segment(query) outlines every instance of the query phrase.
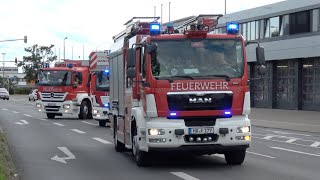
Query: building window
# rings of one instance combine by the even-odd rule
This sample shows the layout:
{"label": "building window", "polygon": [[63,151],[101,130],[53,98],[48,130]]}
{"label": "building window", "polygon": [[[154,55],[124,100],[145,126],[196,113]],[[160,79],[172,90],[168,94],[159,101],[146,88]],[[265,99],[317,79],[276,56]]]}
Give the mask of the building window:
{"label": "building window", "polygon": [[289,32],[292,36],[292,34],[306,33],[310,32],[311,25],[310,22],[310,11],[305,11],[301,12],[290,14],[290,28]]}
{"label": "building window", "polygon": [[281,26],[280,31],[280,36],[287,35],[289,35],[289,15],[285,15],[281,16],[281,23],[280,28]]}
{"label": "building window", "polygon": [[255,21],[251,21],[253,22],[250,22],[250,35],[251,33],[250,37],[251,35],[250,40],[255,40],[256,39],[255,34],[256,36],[256,32]]}
{"label": "building window", "polygon": [[280,28],[280,24],[279,17],[272,17],[274,18],[270,18],[270,37],[275,37],[279,36]]}
{"label": "building window", "polygon": [[270,19],[266,19],[265,21],[265,25],[264,30],[265,28],[264,32],[265,32],[264,36],[265,38],[269,38],[270,36]]}
{"label": "building window", "polygon": [[312,10],[312,32],[316,32],[319,31],[319,9],[316,9]]}
{"label": "building window", "polygon": [[266,18],[265,25],[265,36],[263,37],[267,38],[271,37],[275,37],[279,36],[280,30],[280,22],[279,17],[275,17],[267,19]]}
{"label": "building window", "polygon": [[242,26],[242,34],[245,40],[247,40],[247,23],[243,23]]}
{"label": "building window", "polygon": [[255,29],[256,34],[255,35],[255,39],[259,39],[260,37],[259,38],[260,27],[259,29],[260,25],[259,27],[259,21],[255,21],[255,23],[256,31]]}

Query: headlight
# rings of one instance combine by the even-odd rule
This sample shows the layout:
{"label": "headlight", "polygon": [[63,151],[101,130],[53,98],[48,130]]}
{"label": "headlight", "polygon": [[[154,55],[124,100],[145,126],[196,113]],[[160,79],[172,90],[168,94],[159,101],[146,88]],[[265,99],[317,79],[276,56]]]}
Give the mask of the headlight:
{"label": "headlight", "polygon": [[237,129],[237,133],[246,133],[250,132],[250,126],[245,126],[243,127],[238,127]]}
{"label": "headlight", "polygon": [[64,103],[63,108],[68,109],[70,108],[70,105],[69,104],[65,104]]}
{"label": "headlight", "polygon": [[165,130],[163,129],[148,129],[148,134],[151,135],[164,135],[165,134]]}
{"label": "headlight", "polygon": [[37,109],[38,108],[41,108],[41,104],[36,104]]}
{"label": "headlight", "polygon": [[93,110],[94,115],[95,114],[99,113],[99,110]]}

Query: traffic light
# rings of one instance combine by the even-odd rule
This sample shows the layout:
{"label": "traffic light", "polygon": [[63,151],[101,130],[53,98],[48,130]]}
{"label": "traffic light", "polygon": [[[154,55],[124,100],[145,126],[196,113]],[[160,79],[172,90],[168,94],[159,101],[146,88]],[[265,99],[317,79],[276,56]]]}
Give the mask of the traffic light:
{"label": "traffic light", "polygon": [[15,62],[17,65],[17,57],[15,57]]}
{"label": "traffic light", "polygon": [[27,43],[27,36],[24,36],[24,43]]}

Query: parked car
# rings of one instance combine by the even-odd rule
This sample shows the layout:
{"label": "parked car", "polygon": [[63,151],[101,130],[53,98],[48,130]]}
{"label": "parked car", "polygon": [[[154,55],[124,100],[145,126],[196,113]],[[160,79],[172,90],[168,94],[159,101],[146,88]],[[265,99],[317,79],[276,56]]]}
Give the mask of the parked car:
{"label": "parked car", "polygon": [[8,93],[7,89],[3,88],[0,88],[0,99],[6,100],[4,99],[9,100],[9,91]]}
{"label": "parked car", "polygon": [[37,100],[37,96],[38,90],[36,89],[34,89],[30,92],[29,97],[29,101],[36,101]]}

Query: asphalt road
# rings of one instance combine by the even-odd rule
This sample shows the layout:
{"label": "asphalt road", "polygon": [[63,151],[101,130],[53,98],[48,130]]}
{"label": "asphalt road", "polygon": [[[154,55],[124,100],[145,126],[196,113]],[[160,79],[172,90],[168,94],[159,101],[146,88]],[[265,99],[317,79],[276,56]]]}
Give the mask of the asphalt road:
{"label": "asphalt road", "polygon": [[223,156],[216,155],[196,157],[159,154],[151,167],[140,168],[136,166],[133,158],[129,152],[123,153],[118,153],[114,151],[110,129],[99,127],[97,122],[93,120],[84,121],[69,117],[51,120],[46,119],[45,115],[35,111],[34,102],[29,102],[26,96],[12,96],[9,101],[0,101],[0,123],[6,134],[11,152],[20,178],[27,180],[83,180],[101,180],[105,179],[112,180],[132,179],[143,180],[177,180],[181,179],[192,180],[232,179],[243,180],[320,180],[320,134],[278,129],[271,128],[253,127],[253,138],[251,146],[248,150],[245,162],[240,166],[227,166]]}

